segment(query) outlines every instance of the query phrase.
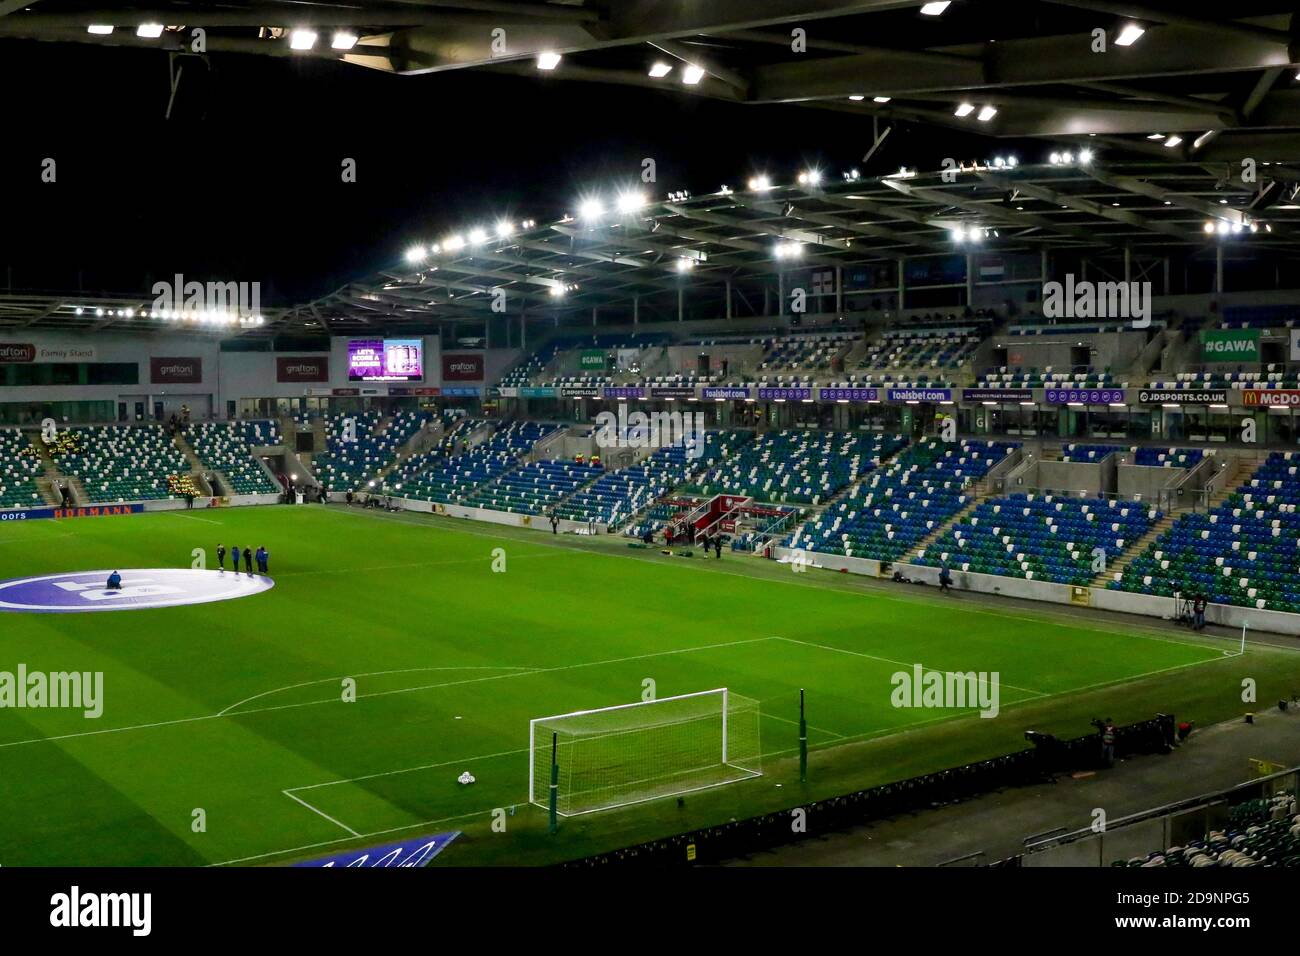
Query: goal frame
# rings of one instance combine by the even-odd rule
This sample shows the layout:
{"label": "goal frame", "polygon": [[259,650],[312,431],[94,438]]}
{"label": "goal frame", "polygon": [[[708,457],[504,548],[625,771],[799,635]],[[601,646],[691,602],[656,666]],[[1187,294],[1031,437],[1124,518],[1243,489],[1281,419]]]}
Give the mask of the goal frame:
{"label": "goal frame", "polygon": [[[721,696],[721,765],[728,765],[728,723],[730,696],[729,688],[723,687],[612,706],[575,711],[530,719],[529,726],[529,803],[544,807],[549,806],[547,795],[538,796],[536,792],[537,766],[537,745],[536,732],[538,724],[570,717],[577,717],[630,709],[681,700],[716,695]],[[614,806],[567,812],[556,811],[559,816],[568,817],[614,809],[686,793],[724,786],[746,779],[762,776],[762,771],[748,768],[736,767],[747,775],[736,780],[724,781],[683,789],[670,794],[662,794],[629,801]]]}

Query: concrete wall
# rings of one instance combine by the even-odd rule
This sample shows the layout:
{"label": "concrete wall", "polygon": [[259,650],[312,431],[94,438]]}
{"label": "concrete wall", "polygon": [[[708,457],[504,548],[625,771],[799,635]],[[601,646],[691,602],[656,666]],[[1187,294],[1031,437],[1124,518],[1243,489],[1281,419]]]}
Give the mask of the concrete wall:
{"label": "concrete wall", "polygon": [[[178,411],[186,403],[195,418],[225,417],[226,402],[249,398],[296,398],[336,388],[374,388],[377,394],[386,394],[386,385],[362,386],[347,378],[347,343],[351,337],[333,336],[327,352],[221,352],[219,336],[191,334],[132,334],[109,331],[93,335],[12,330],[3,336],[6,344],[32,344],[37,350],[37,363],[60,362],[128,363],[137,365],[137,384],[31,386],[0,388],[0,403],[29,403],[87,401],[128,402],[128,416],[133,418],[135,402],[143,402],[151,419],[155,402],[163,402],[165,416]],[[492,349],[484,352],[485,379],[479,382],[443,383],[440,336],[424,335],[425,378],[414,386],[464,385],[481,387],[497,379],[521,355],[520,349]],[[277,358],[323,358],[328,362],[328,381],[315,383],[277,382]],[[201,364],[201,380],[196,383],[152,383],[150,359],[155,357],[197,359]]]}
{"label": "concrete wall", "polygon": [[1107,464],[1114,456],[1107,456],[1107,460],[1100,462],[1088,462],[1038,461],[1034,484],[1030,484],[1027,474],[1026,486],[1056,491],[1078,497],[1082,491],[1093,497],[1111,489],[1106,478],[1114,472],[1113,462]]}
{"label": "concrete wall", "polygon": [[[1068,372],[1073,365],[1071,358],[1072,349],[1079,346],[1090,347],[1089,364],[1098,369],[1111,368],[1113,374],[1122,380],[1127,369],[1137,358],[1147,344],[1147,332],[1123,332],[1085,334],[1020,336],[1003,334],[995,337],[996,345],[1008,349],[1008,367],[1045,369],[1050,366],[1056,371]],[[1088,320],[1078,320],[1082,324],[1088,324]]]}
{"label": "concrete wall", "polygon": [[1116,489],[1121,497],[1145,501],[1158,501],[1160,491],[1181,481],[1186,474],[1185,469],[1121,464],[1117,468],[1117,482]]}
{"label": "concrete wall", "polygon": [[[1083,606],[1154,618],[1169,619],[1175,615],[1174,601],[1169,598],[1091,587],[1077,588],[1052,582],[966,572],[953,568],[953,587],[960,589],[1078,607]],[[1206,622],[1239,631],[1244,624],[1249,629],[1300,637],[1300,614],[1295,614],[1226,605],[1210,604],[1206,612]],[[815,566],[871,576],[879,576],[879,562],[810,553],[806,557]],[[937,586],[940,569],[897,562],[892,568],[908,577]],[[777,548],[777,559],[790,557],[790,548]]]}

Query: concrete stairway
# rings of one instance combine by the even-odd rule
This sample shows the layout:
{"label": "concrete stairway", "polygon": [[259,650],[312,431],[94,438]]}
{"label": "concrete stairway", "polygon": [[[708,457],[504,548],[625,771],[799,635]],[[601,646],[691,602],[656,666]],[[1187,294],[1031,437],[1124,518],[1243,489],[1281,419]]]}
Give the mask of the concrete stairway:
{"label": "concrete stairway", "polygon": [[191,467],[192,472],[198,473],[203,471],[206,467],[182,433],[177,432],[172,438],[173,443],[182,453]]}
{"label": "concrete stairway", "polygon": [[70,499],[70,503],[74,505],[84,505],[89,504],[89,497],[80,478],[76,476],[64,476],[62,482],[66,488]]}
{"label": "concrete stairway", "polygon": [[945,533],[953,526],[964,521],[976,508],[985,496],[981,495],[973,495],[965,507],[961,509],[950,518],[933,529],[930,534],[914,544],[900,560],[905,560],[917,556],[919,552],[926,550],[942,538]]}
{"label": "concrete stairway", "polygon": [[54,490],[55,479],[47,475],[34,478],[39,493],[46,505],[57,505],[60,500],[60,496]]}
{"label": "concrete stairway", "polygon": [[1132,543],[1119,558],[1112,562],[1090,582],[1090,586],[1096,588],[1104,588],[1136,558],[1145,552],[1150,545],[1171,528],[1182,513],[1167,514],[1158,521],[1141,537]]}

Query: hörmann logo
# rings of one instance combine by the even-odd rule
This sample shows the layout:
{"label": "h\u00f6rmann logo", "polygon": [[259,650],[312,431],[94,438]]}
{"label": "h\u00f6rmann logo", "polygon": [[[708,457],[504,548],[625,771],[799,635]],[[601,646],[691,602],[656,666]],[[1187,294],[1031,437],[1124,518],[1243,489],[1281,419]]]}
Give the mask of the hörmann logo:
{"label": "h\u00f6rmann logo", "polygon": [[1142,329],[1150,326],[1152,303],[1152,284],[1148,282],[1093,282],[1088,280],[1076,281],[1073,274],[1066,274],[1064,283],[1054,281],[1044,284],[1042,292],[1042,312],[1045,317],[1053,319],[1131,319],[1133,328]]}
{"label": "h\u00f6rmann logo", "polygon": [[9,363],[29,363],[34,361],[36,356],[36,347],[31,344],[0,344],[0,362]]}

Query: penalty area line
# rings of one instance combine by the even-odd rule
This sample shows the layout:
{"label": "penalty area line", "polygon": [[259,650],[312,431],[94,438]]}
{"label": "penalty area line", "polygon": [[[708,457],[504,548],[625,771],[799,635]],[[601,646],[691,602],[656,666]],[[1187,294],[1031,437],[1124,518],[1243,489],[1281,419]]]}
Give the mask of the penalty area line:
{"label": "penalty area line", "polygon": [[362,835],[350,827],[299,797],[295,794],[288,790],[281,790],[283,794],[328,821],[340,827],[345,830],[354,837],[361,837]]}

